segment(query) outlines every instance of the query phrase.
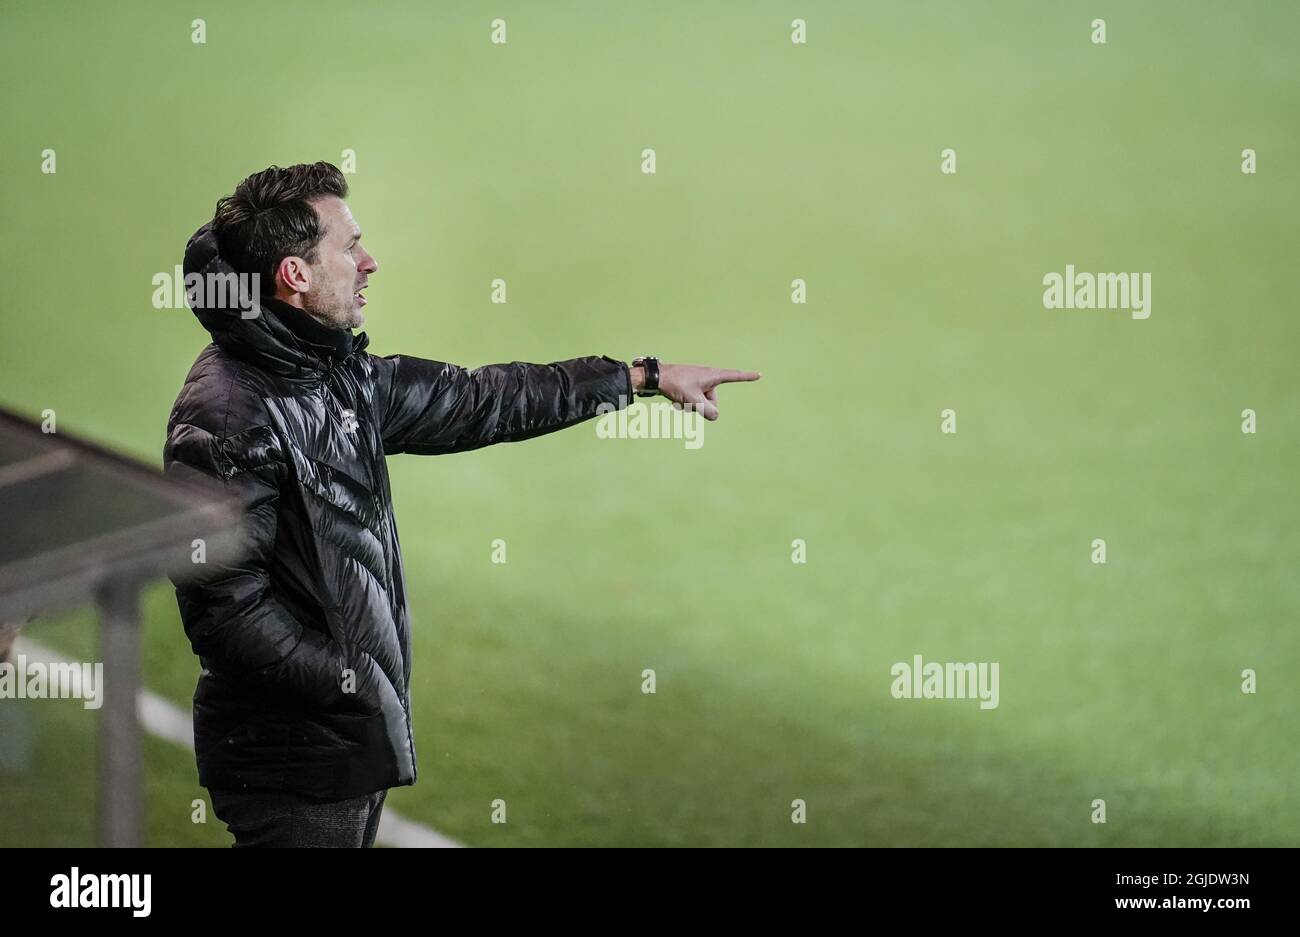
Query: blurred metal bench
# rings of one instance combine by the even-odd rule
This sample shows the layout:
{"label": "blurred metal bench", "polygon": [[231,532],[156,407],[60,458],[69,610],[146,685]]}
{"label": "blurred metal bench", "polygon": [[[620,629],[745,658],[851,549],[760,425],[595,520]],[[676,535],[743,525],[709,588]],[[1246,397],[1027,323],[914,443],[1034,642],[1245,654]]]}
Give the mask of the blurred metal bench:
{"label": "blurred metal bench", "polygon": [[46,432],[42,426],[0,407],[0,661],[8,654],[20,627],[33,618],[93,601],[100,611],[99,652],[103,665],[103,705],[99,712],[98,830],[101,846],[135,847],[143,844],[142,756],[141,733],[135,708],[140,679],[139,588],[167,574],[182,577],[192,568],[192,543],[231,535],[238,516],[216,486],[211,488],[164,477],[159,470],[59,432]]}

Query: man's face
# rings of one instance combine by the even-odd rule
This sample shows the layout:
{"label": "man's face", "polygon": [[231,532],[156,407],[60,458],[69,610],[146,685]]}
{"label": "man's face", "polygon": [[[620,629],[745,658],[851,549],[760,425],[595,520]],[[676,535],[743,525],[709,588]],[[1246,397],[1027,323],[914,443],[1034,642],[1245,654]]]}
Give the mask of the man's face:
{"label": "man's face", "polygon": [[360,291],[367,286],[369,275],[378,270],[374,258],[360,245],[361,232],[346,202],[337,197],[327,196],[316,200],[312,203],[320,219],[325,232],[317,247],[317,261],[309,265],[310,284],[302,299],[304,309],[318,321],[331,327],[351,329],[361,326],[365,321],[362,309],[366,302]]}

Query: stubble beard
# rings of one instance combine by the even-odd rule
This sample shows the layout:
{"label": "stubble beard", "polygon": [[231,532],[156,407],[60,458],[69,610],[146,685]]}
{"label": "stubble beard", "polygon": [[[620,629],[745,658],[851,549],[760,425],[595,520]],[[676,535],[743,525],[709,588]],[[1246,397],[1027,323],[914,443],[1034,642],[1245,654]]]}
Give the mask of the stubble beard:
{"label": "stubble beard", "polygon": [[304,297],[303,304],[306,311],[315,319],[328,327],[343,330],[357,328],[361,323],[360,308],[358,308],[351,292],[343,296],[332,295],[323,295],[319,292],[309,291]]}

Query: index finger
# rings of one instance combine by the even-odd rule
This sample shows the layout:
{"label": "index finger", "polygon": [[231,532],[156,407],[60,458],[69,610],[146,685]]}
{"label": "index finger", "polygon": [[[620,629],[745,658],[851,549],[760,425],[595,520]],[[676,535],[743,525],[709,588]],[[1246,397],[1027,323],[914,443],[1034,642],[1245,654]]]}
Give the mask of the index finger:
{"label": "index finger", "polygon": [[758,372],[734,370],[722,369],[717,369],[714,375],[714,383],[717,384],[729,382],[747,382],[759,380],[762,375]]}

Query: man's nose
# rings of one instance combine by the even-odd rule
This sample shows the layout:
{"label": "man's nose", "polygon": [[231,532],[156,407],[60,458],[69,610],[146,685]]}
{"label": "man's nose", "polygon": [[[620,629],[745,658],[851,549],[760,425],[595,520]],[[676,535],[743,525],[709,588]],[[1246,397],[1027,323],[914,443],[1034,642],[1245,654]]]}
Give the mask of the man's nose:
{"label": "man's nose", "polygon": [[371,274],[377,271],[378,267],[377,263],[372,255],[367,252],[360,270],[368,274]]}

